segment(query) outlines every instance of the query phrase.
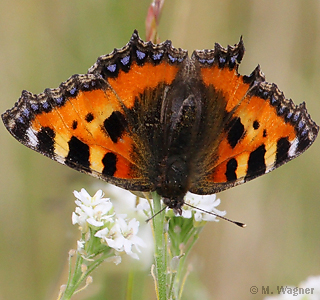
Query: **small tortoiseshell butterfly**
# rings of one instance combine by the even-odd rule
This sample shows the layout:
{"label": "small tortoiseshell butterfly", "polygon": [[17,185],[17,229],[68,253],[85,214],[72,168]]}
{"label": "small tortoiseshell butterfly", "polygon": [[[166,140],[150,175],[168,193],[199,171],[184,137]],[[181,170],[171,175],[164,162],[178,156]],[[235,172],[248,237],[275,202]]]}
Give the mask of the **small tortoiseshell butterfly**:
{"label": "small tortoiseshell butterfly", "polygon": [[298,106],[285,97],[275,84],[267,83],[259,66],[248,76],[239,75],[237,70],[245,51],[242,38],[238,44],[224,48],[217,44],[210,50],[195,50],[190,58],[185,50],[174,48],[169,40],[160,44],[144,43],[135,30],[129,43],[121,49],[116,49],[110,54],[100,57],[85,75],[74,75],[56,89],[48,89],[37,95],[24,90],[16,105],[1,116],[8,130],[15,138],[28,147],[72,168],[132,191],[157,191],[163,198],[166,205],[181,213],[184,195],[189,191],[198,194],[213,194],[243,183],[263,174],[267,173],[298,156],[313,143],[318,133],[319,128],[306,111],[304,102]]}

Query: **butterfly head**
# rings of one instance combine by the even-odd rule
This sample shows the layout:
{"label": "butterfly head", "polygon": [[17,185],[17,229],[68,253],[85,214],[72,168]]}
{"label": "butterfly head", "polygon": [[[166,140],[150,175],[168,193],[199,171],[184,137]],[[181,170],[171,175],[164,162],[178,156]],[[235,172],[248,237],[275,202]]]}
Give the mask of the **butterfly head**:
{"label": "butterfly head", "polygon": [[163,198],[163,203],[169,207],[169,208],[173,209],[174,212],[180,214],[178,215],[182,215],[182,211],[181,207],[183,206],[185,202],[184,201],[184,197],[181,197],[173,199],[167,198]]}

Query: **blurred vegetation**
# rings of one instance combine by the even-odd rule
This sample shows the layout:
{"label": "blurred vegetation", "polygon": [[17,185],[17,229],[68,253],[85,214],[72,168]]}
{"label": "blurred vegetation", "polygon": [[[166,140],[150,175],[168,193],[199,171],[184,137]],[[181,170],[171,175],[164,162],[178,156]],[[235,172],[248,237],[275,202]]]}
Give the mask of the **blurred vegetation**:
{"label": "blurred vegetation", "polygon": [[[246,230],[225,222],[207,225],[190,259],[194,269],[186,285],[185,299],[264,299],[262,294],[250,295],[250,286],[296,285],[310,275],[320,274],[320,203],[319,199],[320,141],[316,143],[301,157],[266,176],[220,194],[222,201],[221,209],[226,209],[230,218],[248,223]],[[72,191],[85,186],[89,191],[94,180],[47,159],[19,144],[0,125],[0,242],[0,299],[56,299],[59,286],[65,282],[68,249],[74,248],[78,234],[71,224],[71,215],[74,205]],[[308,109],[314,120],[320,122],[320,2],[316,0],[302,0],[268,1],[166,0],[159,31],[161,39],[172,39],[175,47],[187,48],[191,54],[194,49],[211,48],[216,41],[224,45],[237,43],[241,34],[247,48],[240,70],[241,74],[249,74],[259,63],[269,82],[276,82],[287,98],[292,98],[296,104],[306,100]],[[38,93],[49,87],[56,87],[74,73],[85,73],[98,57],[126,44],[136,27],[144,38],[144,23],[149,1],[115,0],[71,0],[65,1],[14,0],[1,2],[0,21],[0,66],[1,112],[13,106],[23,89]],[[127,280],[132,261],[127,260],[117,267],[106,264],[99,269],[90,288],[74,299],[125,299]],[[133,279],[135,299],[155,299],[149,267],[141,267]]]}

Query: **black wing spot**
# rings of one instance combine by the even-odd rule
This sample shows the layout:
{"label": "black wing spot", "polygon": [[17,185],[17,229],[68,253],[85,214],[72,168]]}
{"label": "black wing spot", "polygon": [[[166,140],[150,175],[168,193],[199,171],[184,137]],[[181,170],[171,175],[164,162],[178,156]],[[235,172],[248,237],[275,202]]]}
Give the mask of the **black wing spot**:
{"label": "black wing spot", "polygon": [[256,131],[260,126],[260,124],[256,119],[253,123],[253,127]]}
{"label": "black wing spot", "polygon": [[285,137],[278,140],[277,144],[276,161],[276,165],[278,165],[282,163],[288,159],[288,155],[291,144],[290,143],[288,140],[289,139]]}
{"label": "black wing spot", "polygon": [[69,147],[69,151],[67,156],[65,160],[65,164],[71,167],[75,167],[73,166],[78,165],[84,167],[88,172],[90,164],[89,159],[90,153],[89,146],[81,141],[77,138],[74,136],[72,136],[68,143]]}
{"label": "black wing spot", "polygon": [[54,146],[55,140],[54,142],[55,134],[54,130],[49,127],[44,127],[37,133],[38,143],[37,148],[39,152],[51,156],[49,157],[53,157],[54,155]]}
{"label": "black wing spot", "polygon": [[72,124],[72,129],[75,130],[77,128],[78,124],[78,123],[75,119]]}
{"label": "black wing spot", "polygon": [[104,166],[104,168],[102,172],[103,175],[112,176],[113,176],[116,171],[116,168],[117,158],[115,154],[111,152],[107,152],[102,160],[102,162]]}
{"label": "black wing spot", "polygon": [[244,126],[241,122],[240,116],[232,120],[229,127],[230,129],[228,133],[228,141],[231,147],[234,148],[243,136],[244,132]]}
{"label": "black wing spot", "polygon": [[251,152],[248,161],[248,166],[247,173],[246,177],[256,177],[265,173],[266,169],[265,158],[264,158],[266,151],[265,146],[264,144],[260,146],[255,150]]}
{"label": "black wing spot", "polygon": [[225,174],[228,181],[232,181],[237,179],[236,171],[238,166],[237,160],[235,158],[231,158],[228,162],[227,164],[227,168]]}
{"label": "black wing spot", "polygon": [[265,128],[263,131],[263,137],[266,137],[267,136],[267,132]]}
{"label": "black wing spot", "polygon": [[93,121],[94,117],[92,113],[88,113],[85,117],[85,120],[89,123]]}
{"label": "black wing spot", "polygon": [[118,111],[114,111],[109,117],[105,119],[104,123],[104,127],[113,142],[116,143],[118,142],[118,139],[120,139],[125,130],[126,125],[127,127],[127,122],[124,117],[122,113]]}

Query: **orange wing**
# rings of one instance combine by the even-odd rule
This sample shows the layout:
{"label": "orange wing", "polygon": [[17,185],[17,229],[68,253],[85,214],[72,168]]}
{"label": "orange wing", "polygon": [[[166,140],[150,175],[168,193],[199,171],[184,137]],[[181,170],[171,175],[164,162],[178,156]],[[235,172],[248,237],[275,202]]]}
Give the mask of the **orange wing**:
{"label": "orange wing", "polygon": [[[151,107],[158,107],[161,103],[166,86],[170,85],[179,69],[181,63],[187,55],[186,51],[173,49],[169,41],[156,45],[145,43],[139,38],[136,31],[127,45],[121,49],[114,50],[111,54],[100,57],[95,65],[84,75],[74,75],[55,89],[47,89],[38,96],[23,90],[21,97],[14,108],[5,112],[2,116],[5,126],[14,137],[26,146],[70,167],[128,189],[143,191],[154,190],[152,179],[152,170],[149,145],[145,136],[146,126],[156,126],[153,121],[160,112],[149,109]],[[138,105],[144,110],[137,110]]]}
{"label": "orange wing", "polygon": [[[190,190],[195,193],[202,194],[208,194],[215,193],[245,182],[263,174],[267,173],[301,154],[312,144],[317,135],[319,127],[312,121],[303,103],[296,107],[291,100],[287,100],[275,84],[267,83],[258,66],[250,76],[240,76],[237,70],[244,53],[244,48],[242,40],[238,44],[225,50],[217,43],[214,50],[195,51],[192,57],[199,65],[202,79],[207,90],[211,90],[209,102],[215,103],[218,99],[224,103],[221,107],[221,114],[224,118],[216,124],[211,124],[210,128],[217,128],[213,134],[214,140],[209,143],[205,150],[207,158],[196,171],[195,179]],[[206,123],[214,122],[208,119]]]}

